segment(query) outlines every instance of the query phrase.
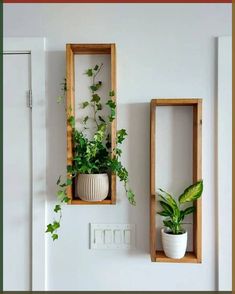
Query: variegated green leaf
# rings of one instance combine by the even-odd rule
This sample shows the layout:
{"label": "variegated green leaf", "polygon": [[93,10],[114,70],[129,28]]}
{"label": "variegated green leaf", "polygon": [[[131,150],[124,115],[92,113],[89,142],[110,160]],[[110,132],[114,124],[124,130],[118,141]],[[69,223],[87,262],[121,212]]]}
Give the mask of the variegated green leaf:
{"label": "variegated green leaf", "polygon": [[203,189],[203,181],[198,181],[198,182],[192,185],[185,189],[185,191],[180,195],[179,199],[179,203],[182,204],[187,202],[191,202],[197,199],[201,196]]}
{"label": "variegated green leaf", "polygon": [[174,211],[172,207],[167,203],[163,201],[160,201],[160,203],[162,207],[164,210],[164,211],[168,212],[168,215],[173,215]]}
{"label": "variegated green leaf", "polygon": [[162,200],[166,202],[171,206],[173,210],[178,209],[178,206],[174,198],[168,193],[161,189],[158,189],[158,193]]}
{"label": "variegated green leaf", "polygon": [[190,206],[192,207],[189,207],[184,210],[183,209],[183,214],[186,215],[193,213],[195,211],[195,207],[194,206]]}
{"label": "variegated green leaf", "polygon": [[162,212],[158,212],[156,213],[162,216],[167,217],[169,216],[169,217],[173,214],[167,211],[160,211]]}

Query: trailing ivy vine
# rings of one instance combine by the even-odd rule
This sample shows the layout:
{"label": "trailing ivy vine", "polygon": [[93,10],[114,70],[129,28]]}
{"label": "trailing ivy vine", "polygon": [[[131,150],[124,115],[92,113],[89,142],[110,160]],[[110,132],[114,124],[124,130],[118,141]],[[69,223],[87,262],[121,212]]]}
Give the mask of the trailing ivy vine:
{"label": "trailing ivy vine", "polygon": [[[115,95],[115,93],[112,89],[109,93],[109,98],[107,102],[103,104],[99,92],[102,87],[102,81],[97,79],[99,74],[103,67],[103,64],[99,65],[96,65],[92,68],[87,69],[85,73],[87,77],[91,79],[91,83],[89,87],[91,96],[89,100],[84,101],[81,105],[82,110],[90,108],[92,115],[90,116],[87,115],[82,118],[82,130],[76,129],[76,121],[74,116],[70,114],[68,116],[68,122],[72,128],[73,150],[73,160],[72,165],[67,165],[67,177],[66,181],[61,181],[61,175],[57,181],[58,190],[57,195],[58,203],[54,206],[54,211],[58,218],[49,224],[48,223],[46,232],[51,234],[52,239],[54,240],[58,239],[58,233],[57,232],[60,227],[62,215],[61,205],[70,201],[67,195],[67,187],[72,185],[73,179],[79,174],[88,174],[113,173],[117,175],[124,186],[128,201],[132,205],[136,205],[135,194],[129,186],[129,177],[127,169],[122,165],[121,160],[122,151],[121,146],[127,136],[127,133],[125,129],[118,130],[116,134],[116,147],[112,150],[111,141],[109,130],[109,127],[116,117],[116,102],[112,99]],[[60,102],[64,101],[67,89],[66,79],[62,85],[62,95],[58,97],[57,101]],[[102,111],[105,107],[109,110],[109,114],[107,118],[102,115]],[[93,127],[89,126],[89,123],[94,125]],[[89,138],[88,133],[93,135]],[[115,154],[112,156],[112,152]]]}

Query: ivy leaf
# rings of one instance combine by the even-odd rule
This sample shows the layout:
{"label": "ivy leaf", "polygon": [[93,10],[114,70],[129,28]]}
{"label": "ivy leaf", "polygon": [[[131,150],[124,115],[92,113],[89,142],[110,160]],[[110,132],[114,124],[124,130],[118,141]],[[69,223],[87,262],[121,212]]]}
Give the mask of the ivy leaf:
{"label": "ivy leaf", "polygon": [[122,152],[123,151],[119,148],[116,148],[116,154],[119,156],[121,156]]}
{"label": "ivy leaf", "polygon": [[89,118],[87,115],[83,120],[83,123],[86,124]]}
{"label": "ivy leaf", "polygon": [[92,91],[93,92],[97,91],[100,87],[101,87],[102,83],[100,80],[99,82],[90,86],[90,88]]}
{"label": "ivy leaf", "polygon": [[108,134],[106,138],[106,148],[109,149],[111,148],[111,141],[110,134]]}
{"label": "ivy leaf", "polygon": [[99,104],[96,104],[97,110],[99,110],[99,111],[103,109],[101,108],[103,108],[101,103],[97,103]]}
{"label": "ivy leaf", "polygon": [[57,195],[59,200],[62,201],[63,201],[63,199],[66,195],[64,190],[59,190],[58,192],[57,190]]}
{"label": "ivy leaf", "polygon": [[68,119],[68,122],[72,128],[75,128],[75,120],[74,116],[70,116]]}
{"label": "ivy leaf", "polygon": [[89,103],[90,102],[86,101],[82,103],[82,107],[83,109],[87,107],[89,104]]}
{"label": "ivy leaf", "polygon": [[100,116],[98,116],[98,117],[100,121],[105,123],[105,120]]}
{"label": "ivy leaf", "polygon": [[59,176],[58,181],[57,179],[56,185],[59,185],[61,181],[61,176]]}
{"label": "ivy leaf", "polygon": [[110,98],[111,97],[115,96],[115,92],[114,91],[110,91],[109,94]]}
{"label": "ivy leaf", "polygon": [[58,221],[54,221],[53,224],[53,229],[56,230],[60,227],[60,223]]}
{"label": "ivy leaf", "polygon": [[106,104],[107,105],[112,109],[115,109],[116,107],[116,103],[112,100],[111,99],[107,101]]}
{"label": "ivy leaf", "polygon": [[73,166],[69,165],[67,167],[67,172],[69,173],[73,173]]}
{"label": "ivy leaf", "polygon": [[90,77],[93,76],[93,73],[92,69],[88,69],[85,73],[86,75]]}
{"label": "ivy leaf", "polygon": [[127,133],[125,129],[120,129],[122,130],[118,130],[117,133],[117,143],[121,144],[125,139],[127,135]]}
{"label": "ivy leaf", "polygon": [[67,181],[66,185],[69,186],[73,185],[72,184],[72,179],[68,178]]}
{"label": "ivy leaf", "polygon": [[94,70],[97,71],[99,67],[98,65],[95,65]]}
{"label": "ivy leaf", "polygon": [[130,189],[127,191],[128,202],[129,200],[130,204],[135,206],[136,205],[135,196],[134,192]]}
{"label": "ivy leaf", "polygon": [[58,240],[58,234],[54,234],[53,233],[52,238],[54,242],[57,238]]}
{"label": "ivy leaf", "polygon": [[63,96],[60,95],[59,97],[58,95],[56,100],[59,105],[63,100]]}
{"label": "ivy leaf", "polygon": [[97,89],[96,85],[91,85],[90,88],[93,92],[97,91]]}
{"label": "ivy leaf", "polygon": [[54,213],[55,211],[56,213],[61,210],[61,206],[58,204],[57,204],[54,209]]}
{"label": "ivy leaf", "polygon": [[67,196],[63,198],[62,202],[68,203],[70,201],[70,197],[69,199]]}
{"label": "ivy leaf", "polygon": [[109,121],[111,122],[115,119],[115,115],[116,115],[115,109],[111,109],[111,115],[109,117]]}
{"label": "ivy leaf", "polygon": [[100,96],[97,94],[93,94],[92,97],[91,102],[99,103],[100,99]]}
{"label": "ivy leaf", "polygon": [[49,224],[48,223],[46,232],[53,233],[54,229],[52,224]]}

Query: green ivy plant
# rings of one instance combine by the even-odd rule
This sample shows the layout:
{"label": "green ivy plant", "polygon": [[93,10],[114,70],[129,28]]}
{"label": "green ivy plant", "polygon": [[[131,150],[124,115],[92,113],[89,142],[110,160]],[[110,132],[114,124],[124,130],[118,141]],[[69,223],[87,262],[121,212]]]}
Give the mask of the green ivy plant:
{"label": "green ivy plant", "polygon": [[168,193],[161,189],[158,190],[158,194],[160,198],[160,203],[163,210],[157,213],[166,218],[163,221],[165,227],[169,228],[171,233],[176,235],[178,234],[182,234],[183,230],[182,223],[186,215],[193,213],[196,207],[192,206],[182,209],[182,207],[185,203],[192,202],[201,197],[203,190],[203,181],[201,180],[186,188],[182,194],[178,197],[178,202]]}
{"label": "green ivy plant", "polygon": [[[72,185],[73,179],[79,174],[89,174],[112,173],[116,174],[123,183],[127,198],[131,205],[136,205],[135,194],[129,186],[128,170],[122,165],[121,160],[122,151],[121,146],[127,136],[127,133],[125,129],[118,130],[116,134],[116,147],[111,151],[111,139],[108,131],[111,124],[116,117],[116,102],[111,98],[115,96],[113,89],[109,93],[109,98],[106,103],[102,103],[99,91],[102,86],[102,81],[96,80],[103,66],[103,64],[99,65],[96,65],[92,68],[87,69],[85,73],[91,80],[91,84],[89,87],[91,95],[90,99],[85,101],[81,104],[81,108],[84,109],[90,108],[92,115],[90,116],[87,115],[82,118],[82,130],[79,130],[76,126],[76,121],[74,116],[69,114],[67,119],[72,129],[73,147],[73,160],[72,165],[67,165],[67,177],[66,181],[61,181],[61,175],[57,181],[58,190],[57,195],[58,203],[54,206],[54,211],[58,219],[47,225],[46,233],[50,233],[53,240],[58,239],[58,233],[57,232],[60,227],[62,215],[61,204],[70,202],[66,191],[68,186]],[[57,101],[60,102],[64,101],[67,89],[66,79],[62,85],[62,95],[58,97]],[[109,110],[109,114],[107,118],[102,115],[102,111],[105,107]],[[110,156],[112,151],[114,152],[114,156]],[[67,113],[71,112],[68,108]],[[88,134],[92,134],[89,138]]]}

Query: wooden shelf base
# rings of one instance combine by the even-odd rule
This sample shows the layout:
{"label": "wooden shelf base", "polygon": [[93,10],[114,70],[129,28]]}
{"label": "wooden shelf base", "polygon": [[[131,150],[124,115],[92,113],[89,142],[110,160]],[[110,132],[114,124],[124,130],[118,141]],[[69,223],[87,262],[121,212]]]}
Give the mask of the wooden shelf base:
{"label": "wooden shelf base", "polygon": [[174,259],[167,257],[164,253],[164,251],[156,251],[155,262],[159,262],[176,263],[199,263],[199,262],[194,252],[186,252],[185,256],[183,258],[179,259]]}
{"label": "wooden shelf base", "polygon": [[111,201],[113,200],[108,199],[107,201],[106,199],[101,201],[85,201],[78,199],[72,199],[69,204],[74,205],[106,205],[115,204],[115,203]]}

